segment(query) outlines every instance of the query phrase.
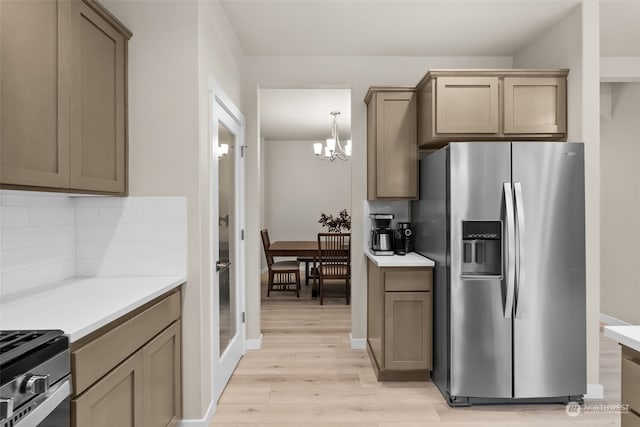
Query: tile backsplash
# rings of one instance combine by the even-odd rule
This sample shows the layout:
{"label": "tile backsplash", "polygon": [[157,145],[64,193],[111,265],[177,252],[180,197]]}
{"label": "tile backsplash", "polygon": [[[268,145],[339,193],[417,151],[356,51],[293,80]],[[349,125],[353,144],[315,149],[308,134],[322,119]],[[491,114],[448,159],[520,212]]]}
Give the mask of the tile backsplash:
{"label": "tile backsplash", "polygon": [[6,296],[75,276],[116,275],[186,275],[187,236],[186,207],[186,197],[80,197],[63,194],[1,190],[0,198],[0,296]]}
{"label": "tile backsplash", "polygon": [[186,275],[187,222],[186,199],[182,197],[130,197],[128,198],[76,198],[76,272],[78,276],[111,275]]}
{"label": "tile backsplash", "polygon": [[0,295],[4,296],[64,279],[75,275],[75,228],[74,201],[65,194],[19,192],[2,190],[0,194],[0,270],[1,277]]}

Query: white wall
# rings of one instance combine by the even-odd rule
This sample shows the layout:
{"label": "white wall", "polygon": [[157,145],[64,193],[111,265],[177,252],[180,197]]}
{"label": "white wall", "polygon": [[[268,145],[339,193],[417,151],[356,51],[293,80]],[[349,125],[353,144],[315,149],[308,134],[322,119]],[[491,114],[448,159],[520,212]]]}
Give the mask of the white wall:
{"label": "white wall", "polygon": [[514,67],[519,68],[569,68],[568,85],[568,141],[581,141],[585,142],[586,234],[587,320],[587,383],[596,385],[599,381],[600,246],[600,164],[599,117],[600,113],[599,96],[599,61],[598,4],[596,0],[584,0],[581,4],[575,7],[566,17],[543,33],[538,39],[532,41],[514,56]]}
{"label": "white wall", "polygon": [[280,87],[299,88],[351,88],[351,118],[353,149],[351,164],[351,203],[353,248],[352,261],[352,335],[354,339],[366,338],[366,265],[363,253],[359,248],[363,248],[367,238],[363,233],[363,213],[366,196],[366,107],[363,100],[369,86],[414,86],[430,68],[512,68],[512,57],[303,57],[294,57],[245,57],[246,78],[244,84],[247,89],[244,97],[245,115],[247,119],[247,143],[249,147],[247,162],[247,191],[246,200],[247,211],[256,213],[247,217],[247,333],[249,339],[257,339],[260,335],[260,305],[259,278],[262,249],[259,237],[260,181],[259,89]]}
{"label": "white wall", "polygon": [[[184,296],[183,321],[183,417],[187,419],[203,419],[211,406],[212,392],[211,375],[212,355],[211,350],[212,319],[210,263],[213,257],[209,250],[209,233],[212,214],[209,208],[209,178],[217,176],[217,169],[210,164],[210,127],[209,78],[214,79],[236,105],[241,107],[241,50],[218,1],[137,0],[103,0],[104,5],[134,33],[129,45],[129,188],[132,195],[157,195],[186,196],[188,231],[187,285]],[[212,235],[217,239],[217,226]]]}
{"label": "white wall", "polygon": [[335,217],[343,209],[351,210],[351,162],[336,160],[332,162],[323,161],[315,157],[312,144],[319,141],[282,141],[266,140],[264,153],[265,161],[264,203],[265,223],[272,241],[281,240],[315,240],[317,232],[328,232],[318,222],[321,213],[331,214]]}
{"label": "white wall", "polygon": [[633,226],[640,216],[640,171],[637,164],[640,157],[640,83],[614,83],[611,90],[612,98],[611,120],[601,119],[601,234],[602,254],[601,277],[601,313],[632,324],[640,324],[640,311],[637,306],[640,299],[640,288],[637,277],[637,257],[640,252],[640,228]]}

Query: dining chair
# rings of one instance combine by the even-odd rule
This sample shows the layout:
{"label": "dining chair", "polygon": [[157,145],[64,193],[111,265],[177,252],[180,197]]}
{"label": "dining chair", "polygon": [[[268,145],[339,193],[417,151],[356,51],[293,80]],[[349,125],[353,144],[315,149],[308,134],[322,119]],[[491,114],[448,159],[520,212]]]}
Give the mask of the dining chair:
{"label": "dining chair", "polygon": [[318,291],[320,304],[323,305],[325,280],[345,280],[346,305],[350,304],[350,243],[351,233],[318,233],[317,237],[318,241],[318,279],[319,287]]}
{"label": "dining chair", "polygon": [[275,261],[269,250],[270,242],[268,230],[263,228],[261,235],[265,256],[268,267],[268,281],[267,296],[269,297],[271,291],[295,291],[298,299],[300,295],[300,274],[298,261]]}

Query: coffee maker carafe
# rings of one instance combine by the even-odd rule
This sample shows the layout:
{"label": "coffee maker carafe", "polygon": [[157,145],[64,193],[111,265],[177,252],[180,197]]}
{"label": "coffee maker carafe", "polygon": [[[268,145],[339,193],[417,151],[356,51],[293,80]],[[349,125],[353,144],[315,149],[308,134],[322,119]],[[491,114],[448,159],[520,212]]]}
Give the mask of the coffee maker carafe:
{"label": "coffee maker carafe", "polygon": [[391,214],[371,214],[370,250],[373,255],[394,255],[393,246],[393,232],[390,228],[390,224],[395,215]]}
{"label": "coffee maker carafe", "polygon": [[398,226],[395,232],[395,254],[400,255],[405,255],[410,252],[414,251],[414,239],[413,232],[411,228],[411,224],[408,222],[398,222]]}

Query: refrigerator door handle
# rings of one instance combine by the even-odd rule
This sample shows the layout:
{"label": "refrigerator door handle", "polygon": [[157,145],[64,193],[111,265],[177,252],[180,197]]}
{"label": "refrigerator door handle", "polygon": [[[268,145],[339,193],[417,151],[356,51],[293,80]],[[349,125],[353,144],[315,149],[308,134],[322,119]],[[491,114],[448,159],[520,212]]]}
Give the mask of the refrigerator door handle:
{"label": "refrigerator door handle", "polygon": [[516,277],[515,316],[517,318],[521,318],[522,314],[521,310],[522,304],[519,302],[521,294],[523,290],[523,285],[526,277],[525,272],[525,216],[523,200],[522,187],[520,182],[514,183],[515,203],[515,208],[517,220],[517,226],[516,230],[517,238],[517,253],[515,266],[516,268]]}
{"label": "refrigerator door handle", "polygon": [[507,228],[507,237],[506,235],[507,244],[506,294],[504,312],[504,318],[509,320],[512,316],[515,290],[515,254],[516,250],[515,241],[515,222],[513,194],[511,183],[503,183],[503,189],[505,205],[505,212]]}

